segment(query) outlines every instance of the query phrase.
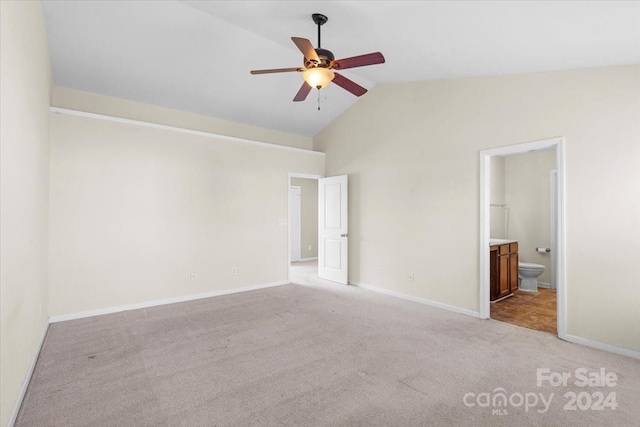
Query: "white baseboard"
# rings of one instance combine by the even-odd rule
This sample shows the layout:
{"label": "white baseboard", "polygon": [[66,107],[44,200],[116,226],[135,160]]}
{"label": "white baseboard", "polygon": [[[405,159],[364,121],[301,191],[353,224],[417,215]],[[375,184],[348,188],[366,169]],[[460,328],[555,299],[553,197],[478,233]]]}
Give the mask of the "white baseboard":
{"label": "white baseboard", "polygon": [[538,281],[538,287],[540,287],[550,289],[555,289],[555,287],[548,283]]}
{"label": "white baseboard", "polygon": [[158,306],[207,298],[224,295],[261,289],[289,284],[289,281],[278,281],[269,283],[254,285],[238,288],[214,291],[200,294],[195,294],[165,299],[145,302],[121,306],[111,307],[74,313],[55,316],[50,317],[49,322],[53,323],[90,317],[138,309]]}
{"label": "white baseboard", "polygon": [[609,352],[633,358],[640,359],[640,351],[633,350],[595,341],[580,337],[567,334],[563,337],[566,341]]}
{"label": "white baseboard", "polygon": [[302,258],[297,261],[301,262],[308,261],[318,260],[318,257],[310,257],[308,258]]}
{"label": "white baseboard", "polygon": [[350,282],[348,283],[360,288],[371,291],[391,296],[419,303],[433,307],[477,318],[481,317],[479,313],[474,311],[438,302],[426,299],[408,295],[402,293],[355,282]]}
{"label": "white baseboard", "polygon": [[32,357],[30,365],[26,374],[13,410],[8,422],[7,427],[13,427],[15,423],[17,418],[24,398],[38,359],[43,344],[49,327],[49,321],[45,325],[44,329],[37,346]]}
{"label": "white baseboard", "polygon": [[502,301],[506,299],[514,296],[514,294],[512,293],[509,294],[503,297],[499,298],[495,300],[490,301],[490,304],[493,304]]}

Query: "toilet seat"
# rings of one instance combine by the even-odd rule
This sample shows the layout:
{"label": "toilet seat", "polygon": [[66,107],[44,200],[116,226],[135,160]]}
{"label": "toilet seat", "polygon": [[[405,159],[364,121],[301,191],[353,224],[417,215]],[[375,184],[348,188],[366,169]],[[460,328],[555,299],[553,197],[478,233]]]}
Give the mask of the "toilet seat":
{"label": "toilet seat", "polygon": [[533,263],[529,263],[519,262],[519,268],[522,269],[531,269],[529,270],[538,269],[542,269],[546,268],[542,265]]}

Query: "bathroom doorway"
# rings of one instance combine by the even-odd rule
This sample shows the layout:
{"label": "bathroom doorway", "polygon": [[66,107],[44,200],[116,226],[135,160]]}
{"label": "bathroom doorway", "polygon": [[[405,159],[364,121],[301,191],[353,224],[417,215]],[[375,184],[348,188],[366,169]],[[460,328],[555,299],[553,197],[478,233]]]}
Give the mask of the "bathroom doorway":
{"label": "bathroom doorway", "polygon": [[480,253],[481,257],[480,312],[482,318],[491,318],[525,327],[555,334],[562,338],[566,335],[564,284],[564,167],[563,138],[554,138],[493,149],[481,152],[481,210]]}

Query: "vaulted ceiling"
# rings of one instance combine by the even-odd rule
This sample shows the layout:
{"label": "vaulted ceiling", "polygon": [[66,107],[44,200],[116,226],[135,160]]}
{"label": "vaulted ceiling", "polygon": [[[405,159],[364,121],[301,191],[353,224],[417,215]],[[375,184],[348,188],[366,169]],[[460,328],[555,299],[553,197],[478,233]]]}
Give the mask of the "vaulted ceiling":
{"label": "vaulted ceiling", "polygon": [[303,103],[291,102],[303,80],[298,73],[250,75],[249,70],[302,66],[302,55],[291,41],[291,36],[305,37],[317,44],[316,26],[311,19],[311,13],[323,13],[330,19],[322,28],[322,47],[330,50],[339,58],[380,51],[386,56],[386,64],[346,70],[342,73],[366,88],[384,83],[494,75],[640,63],[640,2],[506,2],[330,1],[115,1],[44,1],[44,11],[55,83],[63,86],[309,136],[315,135],[359,99],[334,84],[320,90],[320,112],[315,89]]}

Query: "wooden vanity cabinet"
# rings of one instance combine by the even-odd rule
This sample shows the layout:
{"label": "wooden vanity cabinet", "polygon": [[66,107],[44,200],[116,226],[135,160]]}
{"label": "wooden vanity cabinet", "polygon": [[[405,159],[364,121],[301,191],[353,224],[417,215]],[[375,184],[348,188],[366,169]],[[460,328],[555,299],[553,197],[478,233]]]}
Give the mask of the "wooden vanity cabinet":
{"label": "wooden vanity cabinet", "polygon": [[490,246],[490,300],[492,301],[506,296],[518,289],[518,242]]}

